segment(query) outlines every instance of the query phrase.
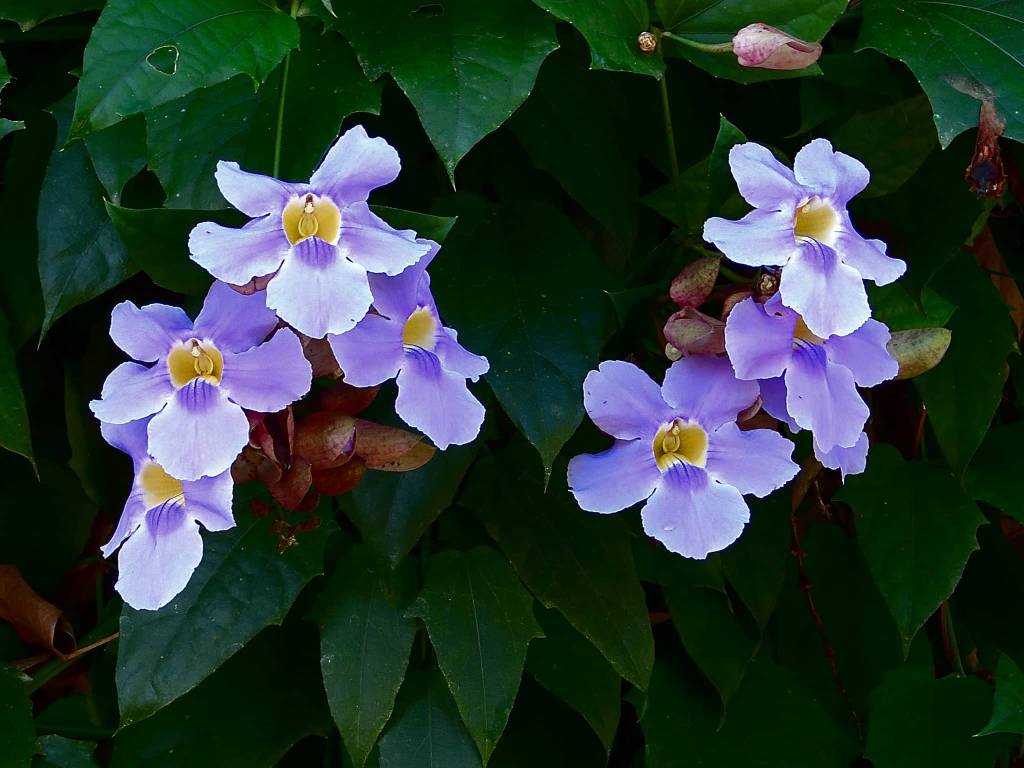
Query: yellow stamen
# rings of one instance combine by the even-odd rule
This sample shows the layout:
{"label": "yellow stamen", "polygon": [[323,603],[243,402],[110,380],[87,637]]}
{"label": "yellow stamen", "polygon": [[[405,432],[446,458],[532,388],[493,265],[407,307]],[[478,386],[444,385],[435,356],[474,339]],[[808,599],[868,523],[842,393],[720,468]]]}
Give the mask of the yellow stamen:
{"label": "yellow stamen", "polygon": [[663,473],[673,465],[680,462],[699,467],[705,467],[707,459],[708,437],[704,429],[695,423],[676,419],[664,425],[658,430],[653,443],[653,451],[657,465]]}
{"label": "yellow stamen", "polygon": [[167,358],[167,364],[172,384],[177,388],[183,387],[191,381],[197,378],[219,386],[223,371],[223,357],[217,348],[209,341],[200,342],[197,338],[184,342],[180,342],[173,347]]}
{"label": "yellow stamen", "polygon": [[829,203],[816,197],[811,199],[797,209],[794,220],[794,230],[797,238],[809,238],[828,246],[834,246],[838,231],[839,215]]}
{"label": "yellow stamen", "polygon": [[315,236],[331,244],[336,244],[340,236],[341,216],[339,209],[329,198],[317,196],[311,193],[301,197],[296,197],[287,204],[282,214],[282,227],[290,243],[295,244],[307,238]]}
{"label": "yellow stamen", "polygon": [[140,473],[139,483],[143,492],[143,499],[146,509],[151,509],[177,497],[184,502],[183,487],[181,481],[171,476],[158,464],[154,462],[147,462]]}
{"label": "yellow stamen", "polygon": [[436,336],[438,328],[438,322],[429,308],[425,307],[419,307],[409,317],[404,324],[402,338],[404,345],[418,347],[428,350],[433,350],[436,345]]}

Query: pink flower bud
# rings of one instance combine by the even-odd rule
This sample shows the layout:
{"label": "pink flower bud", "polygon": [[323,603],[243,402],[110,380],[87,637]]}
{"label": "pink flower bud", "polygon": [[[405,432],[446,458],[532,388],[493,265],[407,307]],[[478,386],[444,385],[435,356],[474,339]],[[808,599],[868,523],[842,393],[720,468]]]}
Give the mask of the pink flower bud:
{"label": "pink flower bud", "polygon": [[725,324],[691,307],[687,307],[676,312],[667,320],[663,332],[667,342],[682,356],[722,354],[725,350]]}
{"label": "pink flower bud", "polygon": [[733,38],[733,49],[741,66],[777,70],[795,70],[802,69],[816,62],[821,55],[822,47],[820,43],[808,43],[793,37],[778,29],[763,23],[753,23],[739,30]]}
{"label": "pink flower bud", "polygon": [[697,307],[706,301],[713,289],[719,273],[720,260],[719,256],[701,257],[689,264],[680,272],[672,282],[670,289],[670,297],[679,307]]}

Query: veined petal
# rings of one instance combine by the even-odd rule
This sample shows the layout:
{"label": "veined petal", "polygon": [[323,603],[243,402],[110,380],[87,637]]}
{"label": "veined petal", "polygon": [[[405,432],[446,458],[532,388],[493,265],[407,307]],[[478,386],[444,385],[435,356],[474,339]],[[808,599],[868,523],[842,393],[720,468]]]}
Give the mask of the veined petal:
{"label": "veined petal", "polygon": [[244,171],[236,162],[226,161],[218,161],[215,177],[221,193],[230,204],[250,217],[258,217],[265,214],[280,213],[289,198],[303,190],[301,185],[286,183],[272,177]]}
{"label": "veined petal", "polygon": [[742,494],[750,493],[763,498],[795,477],[800,467],[791,458],[794,444],[775,431],[764,429],[742,431],[733,423],[726,423],[709,435],[706,470],[712,478],[735,488]]}
{"label": "veined petal", "polygon": [[266,293],[267,305],[276,311],[281,318],[302,333],[313,338],[321,338],[326,334],[340,334],[354,327],[366,314],[372,302],[366,270],[343,256],[337,247],[311,236],[295,245],[276,276],[269,282]]}
{"label": "veined petal", "polygon": [[800,431],[800,427],[793,419],[786,408],[787,394],[784,378],[782,376],[769,379],[763,379],[758,382],[763,409],[774,418],[783,422],[795,433]]}
{"label": "veined petal", "polygon": [[580,508],[590,512],[609,513],[620,511],[648,498],[657,486],[661,476],[657,466],[651,442],[642,438],[634,440],[616,440],[612,447],[598,454],[581,454],[570,460],[568,467],[568,484]]}
{"label": "veined petal", "polygon": [[200,523],[209,531],[223,531],[235,526],[232,509],[234,483],[229,470],[212,477],[203,477],[197,480],[181,482],[185,499],[186,511],[189,516]]}
{"label": "veined petal", "polygon": [[104,558],[110,557],[113,553],[127,538],[133,534],[142,523],[146,510],[143,500],[142,492],[134,482],[131,491],[117,525],[110,539],[99,548]]}
{"label": "veined petal", "polygon": [[490,366],[487,358],[473,353],[465,349],[458,341],[457,333],[454,329],[443,327],[442,333],[439,337],[435,351],[445,369],[459,374],[475,382],[479,377],[488,372]]}
{"label": "veined petal", "polygon": [[100,399],[91,401],[88,407],[101,422],[122,424],[144,418],[160,411],[171,397],[174,391],[166,365],[159,361],[151,367],[129,362],[125,362],[116,367],[108,376],[103,385]]}
{"label": "veined petal", "polygon": [[860,273],[840,260],[832,248],[816,242],[809,242],[804,245],[783,270],[780,285],[780,292],[784,304],[799,313],[810,330],[819,337],[826,338],[832,335],[847,335],[861,326],[870,317],[870,308]]}
{"label": "veined petal", "polygon": [[616,360],[601,362],[596,371],[591,371],[584,380],[583,389],[585,409],[594,423],[606,433],[619,439],[652,438],[660,425],[672,418],[672,412],[662,396],[661,389],[647,374],[633,364]]}
{"label": "veined petal", "polygon": [[423,294],[429,297],[429,304],[434,304],[429,288],[429,276],[426,272],[426,267],[432,262],[440,247],[437,243],[427,240],[421,240],[429,246],[428,252],[414,264],[405,269],[397,275],[391,276],[381,273],[369,273],[369,280],[374,306],[380,314],[389,317],[407,317],[419,305],[423,304]]}
{"label": "veined petal", "polygon": [[789,207],[784,210],[774,211],[755,209],[737,221],[716,217],[709,218],[704,225],[702,238],[718,247],[731,261],[751,266],[776,266],[786,264],[798,251],[794,227],[795,208]]}
{"label": "veined petal", "polygon": [[859,438],[869,415],[869,409],[857,392],[853,375],[848,368],[828,361],[825,351],[820,345],[804,344],[795,353],[785,375],[787,395],[787,410],[800,427],[811,430],[818,446],[826,452],[836,446],[847,447],[853,446]]}
{"label": "veined petal", "polygon": [[345,132],[330,149],[321,164],[314,172],[310,180],[310,186],[320,194],[326,194],[340,204],[365,201],[372,190],[390,183],[398,177],[401,167],[398,152],[382,137],[370,138],[361,124]]}
{"label": "veined petal", "polygon": [[212,222],[201,222],[194,227],[189,235],[188,246],[192,260],[218,279],[233,284],[242,285],[254,278],[271,274],[278,269],[291,247],[284,232],[279,215],[271,214],[252,220],[240,228],[231,228]]}
{"label": "veined petal", "polygon": [[672,364],[666,373],[662,391],[665,401],[674,409],[686,417],[698,421],[705,430],[709,432],[724,423],[736,420],[738,413],[753,404],[760,392],[756,381],[738,381],[728,358],[693,356],[684,358]]}
{"label": "veined petal", "polygon": [[735,371],[736,377],[745,380],[777,377],[783,373],[792,353],[793,336],[797,320],[796,314],[776,302],[773,306],[762,305],[752,298],[746,298],[733,307],[728,316],[725,331],[727,353]]}
{"label": "veined petal", "polygon": [[645,533],[661,541],[670,551],[695,559],[704,559],[710,553],[722,550],[738,538],[749,519],[749,509],[740,492],[731,486],[713,481],[703,469],[681,463],[672,466],[663,476],[657,488],[643,509],[642,520]]}
{"label": "veined petal", "polygon": [[407,352],[401,369],[397,377],[398,395],[395,405],[396,412],[405,422],[426,434],[442,451],[449,446],[469,443],[478,436],[485,416],[485,408],[469,391],[464,377],[444,370],[435,354],[419,349],[414,349]]}
{"label": "veined petal", "polygon": [[120,424],[101,422],[100,427],[102,437],[110,445],[122,451],[132,458],[134,466],[137,470],[140,464],[148,459],[148,418]]}
{"label": "veined petal", "polygon": [[844,215],[844,220],[836,241],[836,249],[844,263],[856,269],[864,279],[869,279],[881,286],[892,283],[906,272],[906,263],[902,260],[890,257],[886,254],[887,246],[883,241],[876,239],[865,239],[855,230],[848,215]]}
{"label": "veined petal", "polygon": [[375,386],[398,375],[405,354],[402,338],[405,318],[392,319],[368,313],[352,330],[340,335],[328,335],[327,339],[338,363],[344,373],[345,382],[358,387]]}
{"label": "veined petal", "polygon": [[221,388],[200,379],[194,379],[176,392],[165,409],[149,423],[149,452],[168,474],[183,481],[220,474],[228,469],[248,440],[249,423],[241,407],[231,402]]}
{"label": "veined petal", "polygon": [[784,202],[795,206],[802,194],[793,172],[775,158],[768,148],[752,142],[748,142],[732,147],[729,153],[729,164],[741,196],[749,203],[757,208],[778,209]]}
{"label": "veined petal", "polygon": [[282,328],[268,341],[245,352],[225,355],[221,386],[231,400],[247,409],[264,413],[272,413],[283,409],[309,392],[312,378],[312,367],[303,352],[302,345],[298,338],[290,329]]}
{"label": "veined petal", "polygon": [[860,438],[852,447],[834,447],[829,451],[822,451],[815,441],[813,448],[815,456],[821,464],[829,468],[840,470],[844,481],[847,476],[861,473],[865,471],[869,446],[869,442],[866,433],[861,433]]}
{"label": "veined petal", "polygon": [[364,267],[367,271],[395,276],[416,263],[438,245],[431,241],[417,238],[414,230],[396,230],[371,211],[366,203],[360,202],[346,207],[342,216],[342,224],[338,248],[348,258]]}
{"label": "veined petal", "polygon": [[115,344],[136,361],[153,362],[165,355],[175,342],[187,336],[192,331],[192,322],[181,308],[160,304],[149,304],[140,308],[130,301],[123,301],[114,307],[111,316],[110,335]]}
{"label": "veined petal", "polygon": [[203,544],[198,525],[189,518],[183,505],[175,502],[166,502],[146,512],[142,526],[124,542],[118,557],[119,574],[115,588],[130,607],[145,610],[156,610],[167,604],[184,589],[202,558]]}
{"label": "veined petal", "polygon": [[266,306],[266,299],[263,293],[242,295],[223,282],[215,282],[211,287],[204,301],[203,307],[195,322],[195,333],[198,338],[210,338],[221,352],[242,352],[262,342],[278,324],[277,315]]}
{"label": "veined petal", "polygon": [[848,201],[866,188],[870,180],[870,173],[862,162],[844,153],[834,151],[831,144],[827,139],[820,138],[812,141],[799,150],[794,159],[794,175],[800,184],[810,188],[820,195],[830,198],[841,206],[845,206]]}
{"label": "veined petal", "polygon": [[824,346],[829,359],[833,362],[850,369],[857,384],[864,387],[871,387],[893,378],[898,374],[899,364],[887,350],[887,345],[891,337],[889,330],[884,324],[873,319],[868,319],[860,328],[846,336],[833,336],[826,340]]}

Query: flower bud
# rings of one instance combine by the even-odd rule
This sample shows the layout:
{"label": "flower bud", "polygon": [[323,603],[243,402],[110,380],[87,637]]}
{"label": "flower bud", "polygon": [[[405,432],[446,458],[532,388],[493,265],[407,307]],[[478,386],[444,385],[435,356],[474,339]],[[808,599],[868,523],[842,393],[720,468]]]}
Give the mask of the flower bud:
{"label": "flower bud", "polygon": [[640,51],[645,54],[653,53],[657,47],[657,39],[654,34],[648,31],[644,31],[638,36],[637,43]]}
{"label": "flower bud", "polygon": [[683,356],[702,354],[719,354],[725,351],[725,324],[691,307],[687,307],[671,315],[664,326],[664,334],[667,342]]}
{"label": "flower bud", "polygon": [[951,332],[944,328],[924,328],[893,332],[887,347],[888,351],[899,364],[897,379],[910,379],[925,373],[935,367],[943,358],[951,341]]}
{"label": "flower bud", "polygon": [[791,36],[780,30],[763,23],[753,23],[739,30],[733,38],[733,49],[741,66],[776,70],[797,70],[802,69],[816,62],[821,55],[822,47],[820,43],[808,43]]}
{"label": "flower bud", "polygon": [[680,307],[697,307],[705,302],[713,289],[719,273],[720,257],[716,256],[709,256],[700,258],[689,264],[673,279],[670,289],[670,297]]}

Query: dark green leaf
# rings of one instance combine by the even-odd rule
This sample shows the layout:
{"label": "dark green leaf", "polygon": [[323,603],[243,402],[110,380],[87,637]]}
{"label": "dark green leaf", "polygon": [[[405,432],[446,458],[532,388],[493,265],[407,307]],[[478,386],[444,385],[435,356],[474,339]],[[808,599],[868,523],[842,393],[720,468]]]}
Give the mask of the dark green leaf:
{"label": "dark green leaf", "polygon": [[981,734],[1000,733],[1012,733],[1024,735],[1024,675],[1010,656],[1001,656],[998,662],[995,673],[995,693],[992,716],[987,725],[982,729]]}
{"label": "dark green leaf", "polygon": [[976,532],[984,517],[950,474],[924,462],[905,462],[893,447],[878,444],[872,450],[866,474],[848,478],[845,487],[837,497],[851,505],[856,516],[858,539],[869,568],[897,624],[906,654],[914,636],[926,620],[951,593],[959,581],[969,556],[977,547]]}
{"label": "dark green leaf", "polygon": [[13,121],[6,118],[0,118],[0,139],[13,132],[24,129],[24,123],[20,121]]}
{"label": "dark green leaf", "polygon": [[583,513],[569,497],[562,480],[544,496],[537,481],[523,476],[513,482],[499,474],[501,466],[481,467],[463,501],[477,512],[524,582],[545,606],[558,609],[580,633],[587,637],[621,675],[642,689],[648,685],[654,650],[647,608],[630,549],[629,532],[618,519]]}
{"label": "dark green leaf", "polygon": [[51,19],[101,8],[104,0],[6,0],[0,8],[0,18],[16,21],[23,31],[27,31],[44,22]]}
{"label": "dark green leaf", "polygon": [[243,161],[245,141],[257,101],[250,78],[239,76],[224,83],[193,91],[186,96],[146,113],[146,127],[149,165],[159,179],[167,195],[166,205],[170,208],[201,209],[226,208],[227,204],[216,185],[214,171],[219,160]]}
{"label": "dark green leaf", "polygon": [[425,130],[440,155],[452,180],[457,163],[478,141],[502,124],[529,95],[542,60],[557,47],[552,21],[526,0],[448,0],[442,5],[413,0],[400,0],[383,4],[373,0],[348,0],[337,5],[337,23],[354,48],[367,75],[374,81],[388,71],[415,106]]}
{"label": "dark green leaf", "polygon": [[[344,118],[356,112],[378,114],[380,109],[380,86],[367,80],[350,46],[341,36],[332,31],[324,32],[319,20],[305,19],[300,22],[300,48],[290,56],[281,130],[279,178],[300,181],[307,180],[337,136]],[[279,111],[281,107],[281,81],[284,65],[280,65],[260,89],[246,150],[244,167],[269,173],[273,170]]]}
{"label": "dark green leaf", "polygon": [[235,499],[237,527],[228,531],[204,535],[204,557],[185,590],[168,605],[157,611],[138,611],[126,606],[122,612],[117,675],[118,698],[123,726],[147,718],[194,688],[268,625],[280,623],[304,585],[322,571],[323,548],[331,525],[322,525],[316,531],[301,535],[300,544],[280,554],[276,550],[277,536],[271,532],[271,519],[254,517],[243,499]]}
{"label": "dark green leaf", "polygon": [[790,554],[791,532],[789,521],[789,494],[776,493],[763,500],[750,498],[751,520],[739,540],[722,552],[721,559],[727,579],[763,631],[775,609],[785,579],[786,567]]}
{"label": "dark green leaf", "polygon": [[110,200],[115,203],[119,203],[122,190],[125,184],[144,168],[147,162],[147,151],[145,121],[142,116],[134,116],[101,131],[91,134],[83,140],[96,173]]}
{"label": "dark green leaf", "polygon": [[423,589],[407,615],[420,618],[425,622],[439,661],[464,722],[486,763],[504,729],[518,690],[530,639],[543,635],[533,615],[533,600],[504,559],[492,549],[479,548],[466,552],[444,552],[433,557]]}
{"label": "dark green leaf", "polygon": [[968,488],[976,500],[983,501],[994,506],[1024,523],[1024,455],[1019,449],[1024,439],[1024,424],[1017,423],[1009,426],[998,427],[988,432],[968,471]]}
{"label": "dark green leaf", "polygon": [[96,743],[75,740],[56,735],[46,735],[39,738],[40,750],[40,759],[35,763],[33,768],[98,768],[93,756],[96,748]]}
{"label": "dark green leaf", "polygon": [[539,452],[548,472],[561,447],[583,420],[581,388],[584,376],[597,362],[604,335],[602,329],[607,304],[598,286],[600,266],[591,247],[556,209],[533,203],[495,207],[483,215],[473,213],[462,216],[446,242],[444,255],[435,262],[433,284],[443,316],[460,331],[460,339],[470,349],[489,358],[492,367],[486,378],[505,410]]}
{"label": "dark green leaf", "polygon": [[170,5],[156,0],[108,0],[85,48],[83,71],[71,134],[74,138],[104,128],[138,112],[144,112],[194,91],[229,79],[241,73],[261,82],[284,56],[299,43],[296,22],[270,4],[255,0],[180,0]]}
{"label": "dark green leaf", "polygon": [[729,166],[729,155],[731,148],[746,141],[746,135],[721,115],[719,128],[708,163],[708,213],[715,215],[722,213],[727,202],[732,198],[738,198],[738,191]]}
{"label": "dark green leaf", "polygon": [[[271,768],[294,742],[311,733],[322,733],[331,726],[312,650],[315,639],[272,628],[257,638],[196,689],[146,721],[121,730],[114,741],[113,768],[195,768],[200,765],[221,768]],[[192,643],[200,636],[182,637],[182,655],[187,655]],[[259,568],[251,573],[247,585],[264,574]]]}
{"label": "dark green leaf", "polygon": [[403,582],[407,572],[393,575],[372,556],[364,544],[343,555],[337,569],[326,582],[318,599],[316,616],[321,629],[321,670],[331,710],[349,755],[357,767],[361,768],[392,712],[397,694],[405,676],[411,647],[417,631],[417,622],[403,617]]}
{"label": "dark green leaf", "polygon": [[105,190],[98,179],[86,148],[80,141],[62,149],[74,96],[70,95],[53,108],[58,125],[58,140],[50,159],[40,194],[37,224],[39,251],[39,274],[46,308],[41,334],[45,334],[54,322],[71,309],[94,298],[125,280],[136,271],[107,215],[104,205]]}
{"label": "dark green leaf", "polygon": [[32,446],[28,415],[15,358],[15,352],[10,337],[10,331],[7,319],[4,313],[0,310],[0,447],[23,456],[34,465]]}
{"label": "dark green leaf", "polygon": [[897,282],[881,287],[873,286],[868,289],[873,316],[888,327],[893,332],[923,328],[935,328],[945,326],[957,308],[929,287],[925,287],[920,294],[920,300],[916,301],[904,284]]}
{"label": "dark green leaf", "polygon": [[443,242],[454,225],[456,221],[455,217],[436,216],[379,205],[371,205],[370,208],[393,227],[397,229],[412,229],[416,231],[419,237],[433,240],[437,242]]}
{"label": "dark green leaf", "polygon": [[460,719],[458,711],[439,670],[426,671],[411,669],[398,697],[394,714],[380,741],[380,768],[480,768],[480,757]]}
{"label": "dark green leaf", "polygon": [[889,674],[872,696],[865,753],[876,768],[990,768],[1006,744],[1001,738],[992,736],[975,737],[985,723],[991,710],[992,691],[979,679],[950,677],[935,680],[930,673],[919,670],[897,670]]}
{"label": "dark green leaf", "polygon": [[107,211],[133,263],[142,268],[157,285],[184,294],[201,296],[205,294],[211,282],[209,275],[190,259],[187,246],[188,236],[193,227],[200,222],[212,221],[229,226],[239,226],[247,220],[234,209],[213,211],[178,210],[166,208],[142,209],[127,209],[107,202]]}
{"label": "dark green leaf", "polygon": [[[609,753],[619,724],[621,679],[596,648],[580,634],[556,611],[548,610],[540,614],[540,623],[544,636],[531,642],[526,663],[526,670],[544,687],[578,712],[586,720]],[[514,713],[523,707],[518,703]]]}
{"label": "dark green leaf", "polygon": [[931,0],[869,0],[864,3],[864,26],[857,45],[877,49],[907,63],[930,99],[940,140],[944,148],[960,133],[977,125],[981,99],[993,99],[998,112],[1006,122],[1005,136],[1024,142],[1024,76],[1024,64],[1019,55],[1024,48],[1024,10],[1018,4],[1004,0],[962,0],[958,2],[937,2]]}
{"label": "dark green leaf", "polygon": [[28,768],[36,751],[36,737],[32,717],[32,706],[23,676],[12,667],[0,666],[0,763],[11,768]]}
{"label": "dark green leaf", "polygon": [[424,466],[411,472],[396,473],[370,472],[353,491],[348,512],[369,546],[382,558],[394,566],[409,552],[432,522],[451,504],[476,451],[474,446],[459,446],[438,454]]}
{"label": "dark green leaf", "polygon": [[590,45],[592,56],[592,66],[596,68],[640,73],[658,77],[664,70],[664,64],[658,55],[641,53],[638,44],[638,38],[641,33],[649,30],[650,20],[646,0],[533,0],[540,6],[561,19],[572,23],[584,36]]}

